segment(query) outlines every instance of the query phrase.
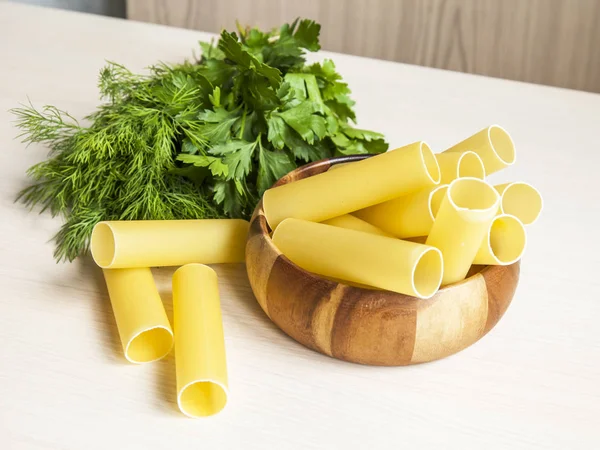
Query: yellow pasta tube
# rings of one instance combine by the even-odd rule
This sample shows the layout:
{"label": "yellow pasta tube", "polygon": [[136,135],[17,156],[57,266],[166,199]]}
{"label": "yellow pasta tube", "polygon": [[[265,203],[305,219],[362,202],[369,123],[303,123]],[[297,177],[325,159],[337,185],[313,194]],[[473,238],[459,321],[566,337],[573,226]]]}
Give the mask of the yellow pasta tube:
{"label": "yellow pasta tube", "polygon": [[431,297],[438,289],[442,278],[443,264],[441,253],[433,247],[401,240],[328,225],[290,218],[283,221],[276,229],[273,236],[273,241],[286,257],[303,269],[325,276],[423,298]]}
{"label": "yellow pasta tube", "polygon": [[434,155],[424,142],[419,142],[353,163],[339,169],[326,172],[267,190],[263,197],[263,205],[266,217],[271,229],[275,229],[282,220],[289,217],[319,222],[398,197],[439,183],[439,168]]}
{"label": "yellow pasta tube", "polygon": [[444,262],[444,271],[442,284],[446,285],[464,279],[477,253],[491,222],[498,211],[499,203],[499,196],[495,189],[484,181],[472,178],[459,178],[451,183],[438,211],[426,243],[437,248],[442,251]]}
{"label": "yellow pasta tube", "polygon": [[458,152],[473,151],[479,155],[484,165],[486,174],[489,175],[513,164],[516,159],[516,154],[514,144],[509,134],[501,127],[497,125],[493,125],[484,129],[447,150],[445,152]]}
{"label": "yellow pasta tube", "polygon": [[158,360],[168,354],[173,345],[173,333],[151,272],[149,268],[134,268],[132,269],[104,269],[103,271],[124,354],[127,360],[134,363],[144,363]]}
{"label": "yellow pasta tube", "polygon": [[91,240],[91,253],[96,263],[103,268],[121,268],[167,266],[175,266],[190,263],[202,263],[206,264],[244,262],[245,244],[249,225],[247,221],[239,219],[225,219],[223,220],[119,221],[99,222],[93,229]]}
{"label": "yellow pasta tube", "polygon": [[180,410],[189,417],[203,417],[215,414],[222,410],[226,404],[228,395],[228,382],[223,328],[217,280],[217,275],[210,267],[200,264],[188,264],[178,269],[173,276],[173,292],[177,401]]}
{"label": "yellow pasta tube", "polygon": [[526,246],[526,234],[524,226],[516,217],[506,214],[502,214],[495,217],[489,226],[488,231],[474,259],[474,264],[491,265],[508,265],[514,263],[522,257]]}
{"label": "yellow pasta tube", "polygon": [[435,215],[447,190],[448,185],[440,185],[432,189],[430,188],[357,211],[352,214],[378,228],[399,238],[407,238],[428,235],[433,224]]}
{"label": "yellow pasta tube", "polygon": [[369,223],[354,216],[349,214],[345,214],[322,222],[324,224],[335,226],[343,228],[356,230],[383,236],[392,237],[392,235]]}
{"label": "yellow pasta tube", "polygon": [[503,213],[512,215],[518,218],[524,225],[529,225],[535,222],[539,216],[543,208],[543,201],[540,193],[534,187],[527,183],[521,182],[513,182],[495,186],[495,189],[501,194],[500,211]]}
{"label": "yellow pasta tube", "polygon": [[481,179],[485,179],[485,169],[482,160],[475,152],[470,151],[466,151],[461,153],[457,152],[450,152],[440,153],[435,155],[440,169],[442,184],[450,184],[455,178],[469,177]]}

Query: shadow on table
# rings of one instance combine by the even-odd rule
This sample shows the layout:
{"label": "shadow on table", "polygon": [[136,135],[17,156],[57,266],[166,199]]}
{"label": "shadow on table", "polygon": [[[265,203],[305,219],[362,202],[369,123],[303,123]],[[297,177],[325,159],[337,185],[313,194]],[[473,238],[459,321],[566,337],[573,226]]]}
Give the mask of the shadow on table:
{"label": "shadow on table", "polygon": [[94,311],[97,315],[96,323],[101,325],[98,329],[102,343],[101,347],[108,359],[112,362],[120,364],[130,364],[124,356],[122,347],[119,336],[102,270],[97,266],[89,255],[76,259],[81,278],[86,278],[91,279],[94,287],[92,298]]}
{"label": "shadow on table", "polygon": [[182,414],[179,410],[177,404],[176,372],[175,365],[175,358],[174,353],[172,350],[166,357],[156,363],[157,367],[156,374],[157,372],[157,390],[161,398],[163,404],[169,405],[167,409],[160,408],[164,411],[179,416]]}
{"label": "shadow on table", "polygon": [[[160,409],[179,416],[181,414],[178,408],[177,403],[176,376],[174,347],[169,354],[164,358],[156,362],[156,380],[157,390],[161,399],[161,403],[168,405],[168,409]],[[173,305],[171,287],[171,278],[176,268],[163,268],[159,269],[153,269],[153,273],[158,290],[171,326],[173,326]]]}

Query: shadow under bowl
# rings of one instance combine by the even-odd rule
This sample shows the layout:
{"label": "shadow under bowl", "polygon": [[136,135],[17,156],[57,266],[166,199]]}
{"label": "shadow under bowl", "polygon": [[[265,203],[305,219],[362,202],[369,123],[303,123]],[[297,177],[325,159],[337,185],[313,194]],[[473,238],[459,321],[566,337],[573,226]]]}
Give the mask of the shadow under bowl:
{"label": "shadow under bowl", "polygon": [[[246,266],[251,287],[259,304],[270,319],[288,335],[308,348],[341,360],[370,365],[399,366],[431,361],[451,355],[475,343],[496,325],[507,309],[513,297],[519,278],[520,262],[505,266],[473,266],[466,280],[441,288],[432,298],[424,299],[387,291],[356,287],[333,281],[307,271],[294,264],[277,249],[270,237],[270,230],[260,201],[251,220],[246,249]],[[334,165],[361,160],[371,155],[355,155],[328,159],[308,164],[289,173],[277,182],[276,186],[324,172]]]}

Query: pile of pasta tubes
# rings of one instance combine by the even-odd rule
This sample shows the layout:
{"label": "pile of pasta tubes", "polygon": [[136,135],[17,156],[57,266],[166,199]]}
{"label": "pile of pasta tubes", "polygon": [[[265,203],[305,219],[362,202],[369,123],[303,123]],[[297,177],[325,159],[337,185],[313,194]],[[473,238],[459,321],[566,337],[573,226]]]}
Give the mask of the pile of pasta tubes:
{"label": "pile of pasta tubes", "polygon": [[[515,163],[515,150],[511,138],[502,127],[491,126],[437,155],[422,141],[360,161],[334,166],[327,172],[270,189],[263,195],[263,207],[274,243],[284,255],[300,267],[324,277],[364,287],[387,290],[421,298],[430,298],[441,286],[462,281],[473,264],[506,265],[521,259],[526,243],[525,226],[535,222],[542,209],[542,200],[538,191],[526,182],[516,182],[491,186],[485,177]],[[125,358],[132,363],[146,363],[162,359],[174,346],[178,407],[189,417],[211,416],[224,408],[228,395],[228,381],[217,275],[207,264],[243,262],[249,223],[239,219],[219,220],[147,221],[115,221],[98,223],[92,233],[91,250],[94,260],[103,270]],[[172,278],[173,310],[173,329],[167,316],[150,267],[179,266]]]}
{"label": "pile of pasta tubes", "polygon": [[333,166],[326,172],[270,189],[263,195],[263,208],[268,223],[273,232],[272,241],[286,257],[305,270],[336,280],[342,280],[352,284],[388,290],[420,298],[430,298],[442,286],[458,282],[466,277],[472,265],[509,265],[521,259],[526,246],[525,226],[534,223],[542,209],[542,198],[535,188],[524,182],[507,183],[493,186],[485,180],[487,176],[515,163],[516,155],[512,139],[502,127],[492,125],[441,153],[434,154],[426,143],[418,142],[364,160]]}
{"label": "pile of pasta tubes", "polygon": [[[247,221],[232,219],[227,220],[143,221],[119,221],[98,223],[92,232],[91,249],[94,260],[103,270],[125,358],[132,363],[148,363],[165,357],[174,346],[178,406],[183,413],[191,417],[209,416],[221,411],[227,402],[228,386],[224,337],[216,272],[206,264],[243,262],[245,245],[249,225]],[[172,277],[173,329],[170,324],[150,268],[157,266],[180,266]]]}

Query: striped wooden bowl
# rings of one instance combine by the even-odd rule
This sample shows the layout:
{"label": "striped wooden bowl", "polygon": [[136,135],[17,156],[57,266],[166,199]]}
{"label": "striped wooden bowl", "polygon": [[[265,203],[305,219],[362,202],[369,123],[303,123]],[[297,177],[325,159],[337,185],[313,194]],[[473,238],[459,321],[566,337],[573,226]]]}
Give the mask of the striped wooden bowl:
{"label": "striped wooden bowl", "polygon": [[[443,288],[431,298],[426,300],[387,291],[359,288],[332,281],[301,269],[284,256],[273,244],[261,202],[257,207],[251,221],[246,250],[246,265],[251,286],[259,304],[270,319],[293,339],[314,350],[339,359],[364,364],[390,366],[406,365],[436,360],[453,354],[471,345],[492,329],[504,314],[513,297],[519,279],[519,262],[506,266],[487,266],[473,267],[468,278],[458,283]],[[320,161],[300,167],[279,180],[276,186],[327,171],[332,165],[360,160],[368,156],[358,155]]]}

